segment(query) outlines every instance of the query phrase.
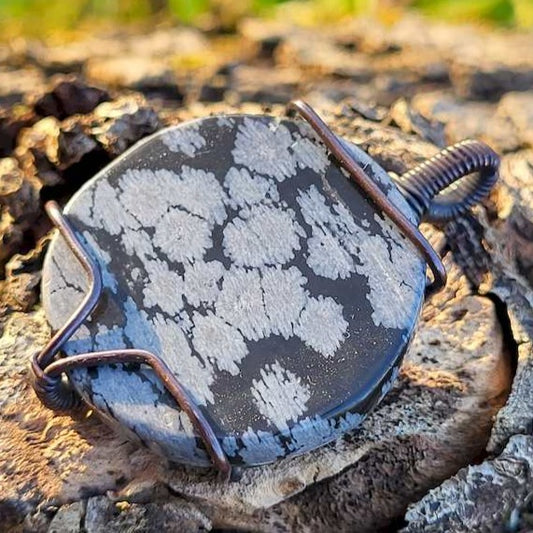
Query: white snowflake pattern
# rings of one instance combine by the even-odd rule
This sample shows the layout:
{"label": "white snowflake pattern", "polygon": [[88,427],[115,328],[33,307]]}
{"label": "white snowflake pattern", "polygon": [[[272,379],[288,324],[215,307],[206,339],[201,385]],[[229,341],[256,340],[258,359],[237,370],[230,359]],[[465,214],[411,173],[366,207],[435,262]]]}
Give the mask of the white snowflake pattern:
{"label": "white snowflake pattern", "polygon": [[205,360],[209,361],[217,366],[219,370],[228,372],[233,375],[239,375],[239,368],[238,363],[248,354],[248,349],[244,339],[237,329],[231,326],[220,317],[209,311],[205,316],[197,312],[193,313],[193,346],[197,353]]}
{"label": "white snowflake pattern", "polygon": [[284,264],[293,259],[296,251],[301,247],[300,238],[305,236],[305,232],[295,219],[294,211],[260,204],[247,209],[241,210],[239,217],[235,217],[226,227],[224,231],[223,245],[226,255],[231,258],[233,263],[238,266],[259,267],[265,265]]}
{"label": "white snowflake pattern", "polygon": [[[410,313],[406,313],[406,309],[412,309],[418,294],[413,290],[421,276],[423,267],[417,257],[417,253],[409,242],[399,237],[396,229],[388,219],[384,219],[376,214],[373,218],[387,238],[368,232],[369,221],[355,222],[354,218],[342,204],[327,205],[325,198],[314,185],[307,189],[299,193],[297,200],[305,221],[311,228],[312,235],[307,241],[307,263],[316,275],[331,279],[346,278],[355,273],[365,276],[368,282],[369,290],[366,296],[372,307],[372,319],[377,326],[400,329],[407,327],[411,319]],[[390,280],[390,284],[383,281]]]}
{"label": "white snowflake pattern", "polygon": [[228,172],[225,178],[224,184],[228,191],[228,204],[234,209],[241,208],[271,201],[279,201],[279,193],[274,182],[262,176],[256,174],[252,174],[245,168],[239,169],[232,167]]}
{"label": "white snowflake pattern", "polygon": [[265,174],[275,178],[280,182],[296,173],[296,163],[289,149],[293,141],[291,134],[287,127],[277,122],[268,123],[245,117],[243,123],[239,125],[232,154],[235,162],[261,174]]}
{"label": "white snowflake pattern", "polygon": [[[215,401],[211,388],[219,371],[237,376],[253,342],[278,335],[286,339],[296,337],[325,358],[335,357],[349,329],[341,304],[330,296],[310,293],[306,276],[293,262],[297,256],[303,257],[313,275],[334,280],[345,279],[356,273],[367,277],[374,322],[385,327],[403,327],[406,315],[403,307],[412,305],[415,294],[410,287],[421,272],[413,270],[413,252],[406,243],[398,243],[391,223],[376,216],[375,221],[356,221],[344,205],[327,200],[314,185],[297,191],[297,212],[280,201],[281,182],[306,168],[322,176],[329,164],[325,149],[313,141],[305,131],[291,132],[284,124],[245,117],[237,129],[232,154],[235,165],[222,176],[182,164],[178,170],[129,169],[120,176],[114,188],[105,179],[95,183],[78,215],[82,223],[105,230],[133,261],[127,284],[142,288],[142,309],[129,297],[123,303],[125,323],[120,327],[100,328],[86,349],[127,344],[161,353],[172,370],[201,405]],[[259,413],[282,432],[305,413],[311,394],[308,384],[277,362],[262,367],[250,390]],[[208,144],[195,125],[165,131],[160,138],[168,149],[192,157]],[[77,269],[70,278],[81,279],[79,290],[56,281],[51,317],[59,323],[69,307],[63,300],[79,300],[85,287],[84,273]],[[245,444],[240,456],[255,453],[257,441],[274,456],[284,453],[268,432],[260,437],[250,430],[250,450]],[[100,249],[91,237],[87,238],[103,267],[105,286],[116,292],[116,281],[107,275],[106,265],[112,261],[111,251]],[[387,239],[369,232],[370,222],[378,223]],[[222,250],[213,252],[214,235],[222,239]],[[236,128],[233,119],[224,120],[222,128]],[[80,350],[85,346],[78,334],[74,340]],[[394,286],[393,294],[384,294],[384,288]],[[384,276],[393,280],[389,285],[382,282]]]}
{"label": "white snowflake pattern", "polygon": [[213,394],[210,388],[214,381],[214,375],[211,367],[200,360],[192,351],[184,331],[175,320],[167,318],[157,313],[151,321],[152,327],[160,345],[159,353],[165,353],[165,362],[193,397],[197,403],[202,404],[213,401]]}
{"label": "white snowflake pattern", "polygon": [[287,339],[294,335],[294,327],[307,300],[307,294],[304,287],[307,282],[305,277],[297,267],[293,266],[286,270],[276,265],[276,267],[267,268],[262,271],[261,283],[263,294],[263,299],[265,311],[270,323],[270,328],[272,333],[281,335]]}
{"label": "white snowflake pattern", "polygon": [[144,267],[147,277],[144,288],[143,293],[144,298],[143,303],[145,307],[150,309],[157,306],[164,312],[171,316],[178,313],[182,309],[183,301],[183,280],[177,273],[170,269],[167,262],[158,259],[146,261]]}
{"label": "white snowflake pattern", "polygon": [[250,340],[258,340],[270,334],[270,324],[264,308],[260,275],[258,270],[247,270],[233,266],[224,275],[221,291],[216,302],[215,309],[217,314],[240,331],[244,337]]}
{"label": "white snowflake pattern", "polygon": [[170,195],[169,202],[173,205],[178,206],[190,213],[198,216],[209,222],[211,226],[223,223],[227,216],[224,204],[226,196],[221,185],[212,172],[207,172],[200,169],[194,169],[187,166],[183,166],[179,175],[180,180],[175,180],[173,186],[168,188],[165,194]]}
{"label": "white snowflake pattern", "polygon": [[251,391],[258,410],[261,414],[281,431],[288,431],[288,421],[296,421],[305,411],[307,402],[311,396],[309,386],[302,382],[302,379],[283,367],[277,361],[260,370],[260,379],[253,380]]}
{"label": "white snowflake pattern", "polygon": [[300,320],[294,329],[295,333],[310,347],[327,357],[331,357],[340,346],[348,327],[348,323],[344,318],[342,312],[342,306],[330,297],[319,296],[318,298],[310,298],[300,316]]}
{"label": "white snowflake pattern", "polygon": [[206,139],[199,133],[198,129],[199,123],[194,123],[185,128],[172,128],[165,130],[161,136],[161,139],[171,152],[180,152],[189,157],[193,157],[198,150],[206,146]]}
{"label": "white snowflake pattern", "polygon": [[183,289],[185,298],[191,306],[198,307],[202,304],[211,305],[217,300],[220,290],[217,284],[223,276],[225,271],[223,264],[218,261],[212,261],[208,262],[198,261],[185,268]]}
{"label": "white snowflake pattern", "polygon": [[165,216],[160,219],[156,225],[153,240],[154,245],[162,251],[171,261],[183,263],[192,262],[193,260],[202,258],[206,250],[212,246],[212,241],[211,230],[208,223],[204,219],[177,208],[172,208]]}
{"label": "white snowflake pattern", "polygon": [[[160,218],[164,215],[168,208],[167,202],[161,202],[160,199],[164,194],[165,199],[173,188],[179,179],[175,173],[165,170],[158,170],[154,171],[147,169],[127,169],[119,181],[119,186],[121,191],[118,198],[124,209],[123,212],[128,214],[138,222],[137,226],[130,226],[137,230],[139,226],[146,227],[151,227],[155,225]],[[138,209],[140,198],[147,207],[144,209]]]}

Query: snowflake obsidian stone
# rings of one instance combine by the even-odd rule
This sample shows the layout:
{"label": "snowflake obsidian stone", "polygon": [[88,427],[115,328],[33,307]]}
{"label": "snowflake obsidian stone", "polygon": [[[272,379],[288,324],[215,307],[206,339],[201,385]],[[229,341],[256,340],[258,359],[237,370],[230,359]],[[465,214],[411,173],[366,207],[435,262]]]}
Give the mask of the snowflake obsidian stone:
{"label": "snowflake obsidian stone", "polygon": [[[201,120],[164,130],[140,143],[87,183],[68,204],[64,211],[103,272],[104,295],[93,314],[63,348],[67,355],[97,350],[128,348],[146,349],[162,357],[207,415],[233,464],[255,465],[310,450],[359,425],[364,415],[389,388],[413,330],[423,297],[425,264],[414,249],[389,220],[382,216],[328,156],[327,152],[304,123],[267,117],[229,116]],[[119,425],[174,461],[206,466],[210,462],[190,423],[148,367],[129,364],[74,370],[70,376],[79,393],[111,423]],[[87,291],[86,275],[60,236],[55,237],[46,259],[43,278],[43,301],[50,323],[55,330],[63,325]],[[416,224],[414,213],[384,172],[364,152],[350,145],[354,157],[403,213]]]}

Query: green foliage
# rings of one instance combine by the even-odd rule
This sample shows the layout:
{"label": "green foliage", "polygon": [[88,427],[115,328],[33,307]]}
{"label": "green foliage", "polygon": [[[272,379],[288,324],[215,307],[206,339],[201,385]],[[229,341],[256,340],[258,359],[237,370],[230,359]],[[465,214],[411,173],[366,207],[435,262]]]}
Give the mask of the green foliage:
{"label": "green foliage", "polygon": [[515,24],[515,16],[514,1],[508,0],[413,0],[412,6],[421,10],[434,17],[455,21],[477,21],[481,20],[508,26]]}
{"label": "green foliage", "polygon": [[168,11],[181,22],[191,24],[195,22],[201,16],[208,12],[210,7],[210,3],[209,0],[168,0]]}
{"label": "green foliage", "polygon": [[391,12],[400,12],[407,9],[415,9],[429,16],[455,22],[476,22],[507,26],[533,27],[533,0],[0,0],[0,20],[5,38],[20,34],[24,35],[41,36],[57,32],[75,32],[82,29],[83,25],[99,23],[106,24],[144,23],[155,18],[160,21],[178,22],[205,25],[206,21],[230,28],[243,16],[283,16],[294,14],[299,19],[301,14],[310,23],[332,22],[341,18],[369,12],[379,17]]}

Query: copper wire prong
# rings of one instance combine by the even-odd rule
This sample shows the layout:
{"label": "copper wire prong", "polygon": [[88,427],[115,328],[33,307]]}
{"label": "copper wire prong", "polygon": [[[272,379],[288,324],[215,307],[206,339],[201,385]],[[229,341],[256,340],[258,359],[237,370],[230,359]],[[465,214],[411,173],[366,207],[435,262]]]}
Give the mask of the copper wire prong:
{"label": "copper wire prong", "polygon": [[136,362],[149,365],[182,410],[186,413],[203,443],[214,465],[226,481],[231,478],[232,467],[211,425],[201,410],[161,358],[149,351],[130,349],[113,350],[80,354],[54,360],[58,352],[91,313],[99,301],[102,291],[102,280],[99,266],[87,252],[68,220],[65,218],[56,202],[50,201],[45,206],[46,211],[71,251],[80,262],[89,279],[89,291],[69,319],[53,336],[43,350],[32,358],[30,369],[31,383],[37,395],[46,406],[55,410],[66,410],[75,406],[77,397],[69,383],[65,383],[62,378],[74,369],[95,366],[101,364]]}
{"label": "copper wire prong", "polygon": [[388,198],[375,182],[371,179],[357,163],[333,132],[313,109],[305,102],[301,100],[296,100],[289,103],[288,110],[296,112],[310,125],[338,163],[349,175],[375,205],[383,213],[399,228],[402,233],[415,247],[424,258],[433,274],[433,281],[426,286],[426,296],[432,295],[440,290],[445,286],[447,277],[445,268],[440,257],[420,231]]}

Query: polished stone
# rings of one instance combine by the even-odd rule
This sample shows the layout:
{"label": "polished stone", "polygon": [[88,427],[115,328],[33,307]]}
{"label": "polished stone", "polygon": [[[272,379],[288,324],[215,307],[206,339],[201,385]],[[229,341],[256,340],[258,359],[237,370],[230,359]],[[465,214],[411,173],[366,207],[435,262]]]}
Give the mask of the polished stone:
{"label": "polished stone", "polygon": [[[161,356],[206,413],[232,463],[251,466],[311,450],[358,426],[368,412],[389,390],[411,336],[422,304],[425,281],[425,264],[393,224],[379,213],[329,157],[310,129],[300,121],[238,115],[203,119],[163,130],[141,142],[88,182],[65,207],[65,212],[103,271],[104,296],[89,320],[65,346],[65,354],[126,347],[150,350]],[[111,365],[73,372],[72,379],[80,394],[110,422],[175,461],[198,465],[210,462],[190,423],[149,368],[132,365]],[[53,329],[59,328],[77,306],[88,286],[85,274],[60,236],[55,238],[46,258],[43,276],[43,303]],[[353,155],[390,198],[415,223],[414,214],[385,172],[358,148],[350,145]]]}

